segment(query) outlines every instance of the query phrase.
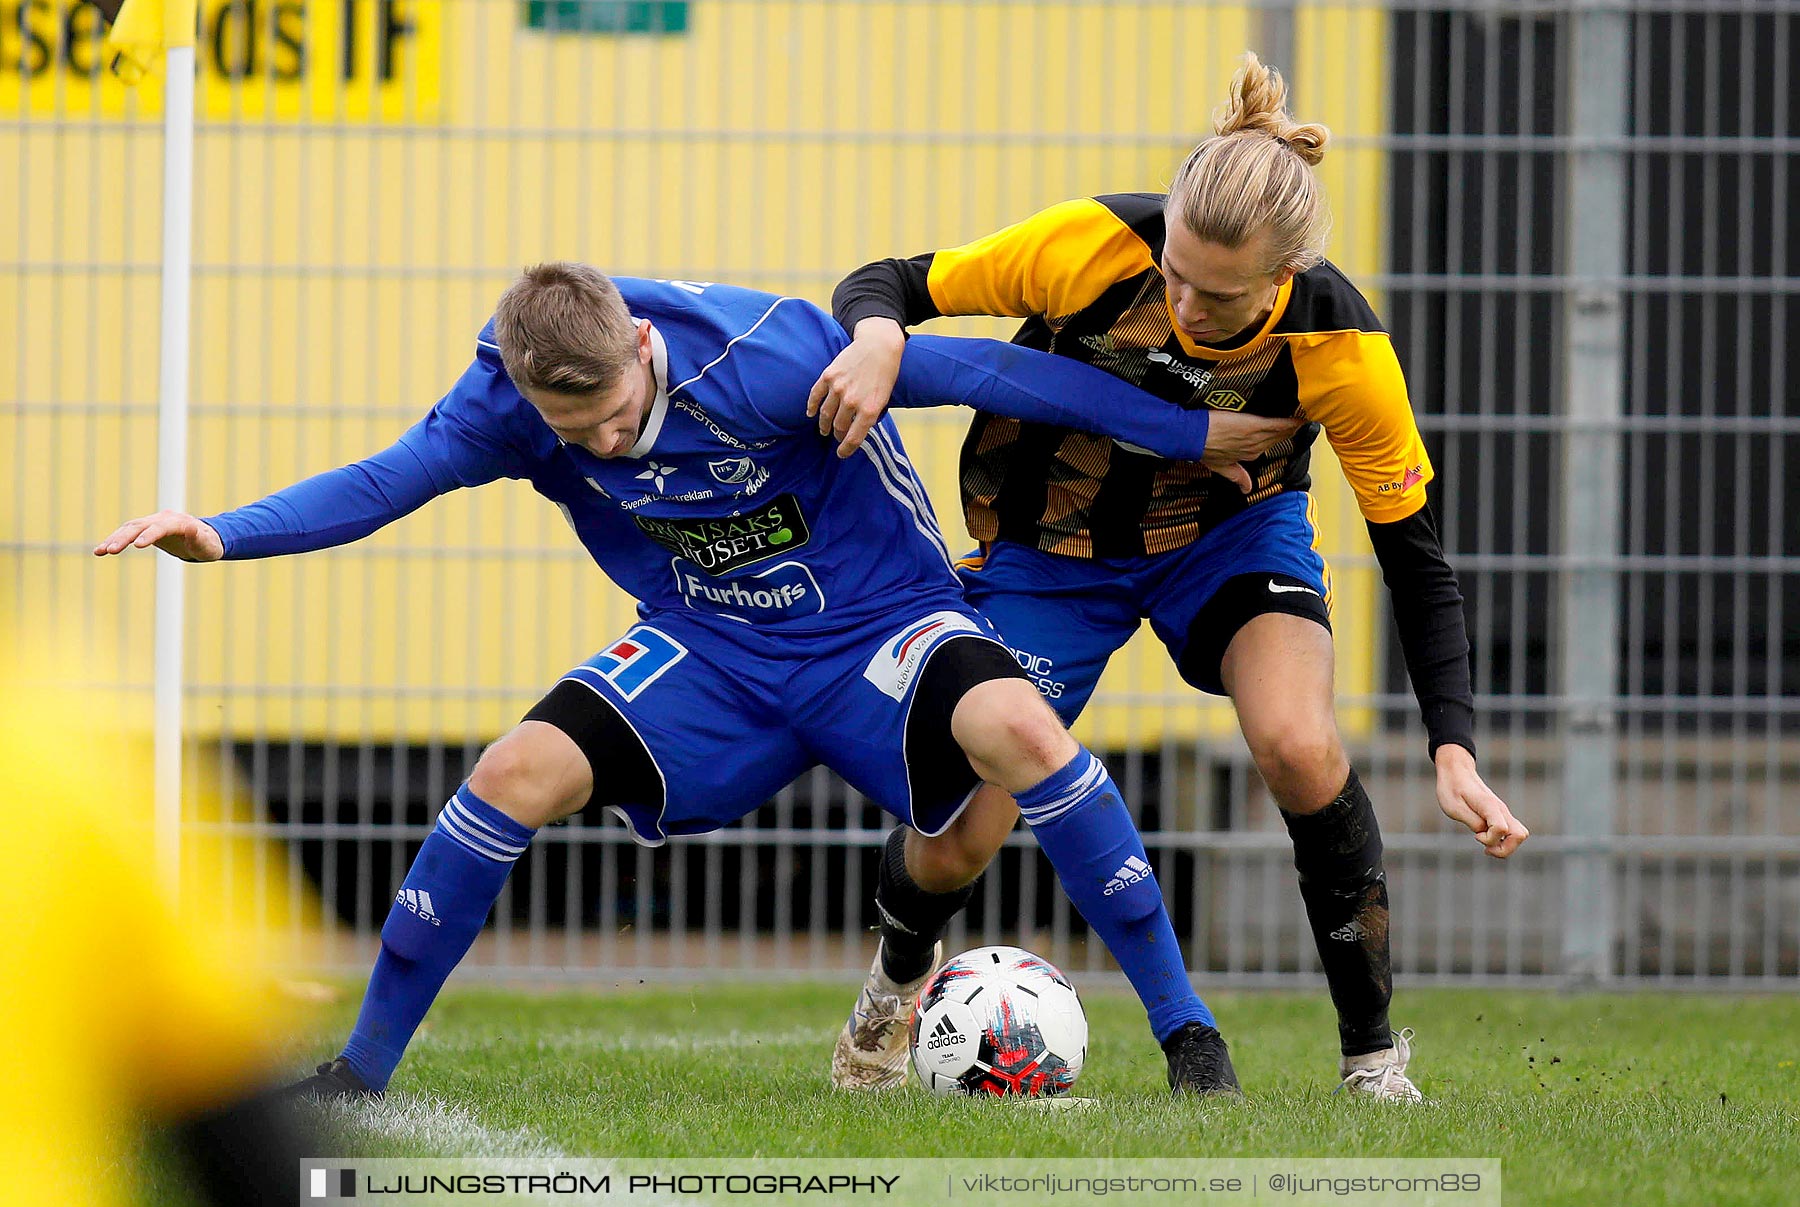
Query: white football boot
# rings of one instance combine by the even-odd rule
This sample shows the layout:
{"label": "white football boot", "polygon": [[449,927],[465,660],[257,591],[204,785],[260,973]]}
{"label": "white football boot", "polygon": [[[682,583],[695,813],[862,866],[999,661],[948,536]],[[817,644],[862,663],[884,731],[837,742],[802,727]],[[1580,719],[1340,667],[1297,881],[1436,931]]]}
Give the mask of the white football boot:
{"label": "white football boot", "polygon": [[1411,1055],[1410,1042],[1414,1035],[1412,1028],[1405,1028],[1393,1035],[1394,1047],[1354,1057],[1343,1057],[1340,1061],[1341,1083],[1337,1091],[1385,1102],[1418,1103],[1423,1102],[1423,1094],[1404,1074]]}
{"label": "white football boot", "polygon": [[885,973],[879,944],[872,968],[850,1015],[836,1042],[831,1062],[831,1078],[834,1088],[859,1091],[897,1089],[906,1083],[910,1062],[910,1026],[919,991],[942,964],[943,949],[941,941],[934,947],[931,963],[924,976],[904,984],[894,983]]}

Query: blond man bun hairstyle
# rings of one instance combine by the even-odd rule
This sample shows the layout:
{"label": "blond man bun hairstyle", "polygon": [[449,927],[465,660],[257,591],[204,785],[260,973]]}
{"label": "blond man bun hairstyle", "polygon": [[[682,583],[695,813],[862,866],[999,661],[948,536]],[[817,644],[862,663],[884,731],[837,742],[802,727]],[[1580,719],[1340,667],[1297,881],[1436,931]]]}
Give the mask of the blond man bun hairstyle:
{"label": "blond man bun hairstyle", "polygon": [[1269,243],[1265,271],[1303,271],[1322,262],[1331,222],[1321,185],[1312,169],[1321,161],[1331,134],[1324,125],[1297,123],[1286,110],[1287,87],[1280,73],[1248,52],[1231,80],[1229,101],[1214,113],[1215,134],[1195,148],[1178,170],[1169,190],[1166,218],[1179,221],[1198,238],[1236,250],[1263,234]]}

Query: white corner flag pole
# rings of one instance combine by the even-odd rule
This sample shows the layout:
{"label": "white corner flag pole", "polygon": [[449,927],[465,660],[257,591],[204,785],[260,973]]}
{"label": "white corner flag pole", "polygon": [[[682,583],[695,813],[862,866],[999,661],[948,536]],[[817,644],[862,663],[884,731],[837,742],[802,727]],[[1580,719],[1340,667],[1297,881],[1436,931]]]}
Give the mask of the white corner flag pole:
{"label": "white corner flag pole", "polygon": [[[187,473],[190,301],[192,237],[195,50],[191,44],[167,47],[164,128],[163,221],[157,494],[160,508],[185,510]],[[158,872],[172,897],[179,892],[181,839],[184,598],[184,563],[168,555],[156,556],[154,671],[155,843]]]}

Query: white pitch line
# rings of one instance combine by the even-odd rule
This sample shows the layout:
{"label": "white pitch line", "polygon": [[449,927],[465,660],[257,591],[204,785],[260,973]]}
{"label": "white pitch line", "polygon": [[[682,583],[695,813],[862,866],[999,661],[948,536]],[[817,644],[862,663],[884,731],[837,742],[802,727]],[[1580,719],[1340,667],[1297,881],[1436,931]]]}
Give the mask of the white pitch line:
{"label": "white pitch line", "polygon": [[[528,1128],[498,1129],[483,1125],[468,1109],[450,1104],[435,1095],[390,1094],[379,1100],[330,1100],[319,1104],[337,1126],[402,1142],[411,1150],[454,1158],[497,1158],[538,1162],[581,1161],[584,1172],[594,1173],[593,1160],[577,1158]],[[699,1207],[703,1201],[666,1193],[654,1193],[640,1197],[647,1207]],[[540,1172],[526,1166],[508,1172]],[[542,1172],[555,1172],[547,1165]]]}
{"label": "white pitch line", "polygon": [[402,1142],[409,1150],[460,1157],[565,1158],[572,1156],[528,1128],[502,1129],[487,1127],[467,1108],[449,1103],[434,1095],[390,1094],[379,1100],[331,1101],[322,1104],[334,1123]]}
{"label": "white pitch line", "polygon": [[[484,1125],[472,1111],[434,1095],[390,1094],[377,1101],[329,1101],[323,1105],[328,1114],[345,1125],[402,1141],[410,1148],[471,1157],[572,1157],[529,1128],[497,1129]],[[810,1027],[768,1031],[731,1031],[714,1034],[670,1035],[622,1035],[596,1030],[559,1032],[534,1041],[539,1051],[576,1051],[595,1054],[652,1052],[690,1053],[708,1051],[821,1046],[831,1043],[836,1031]],[[486,1038],[447,1042],[428,1035],[421,1037],[420,1045],[451,1052],[486,1049],[493,1040]]]}

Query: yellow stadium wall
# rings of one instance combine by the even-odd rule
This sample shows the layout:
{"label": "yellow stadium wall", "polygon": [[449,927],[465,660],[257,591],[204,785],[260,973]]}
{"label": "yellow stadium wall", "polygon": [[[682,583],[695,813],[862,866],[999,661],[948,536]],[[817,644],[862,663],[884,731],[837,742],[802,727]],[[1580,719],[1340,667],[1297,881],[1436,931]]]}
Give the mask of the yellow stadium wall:
{"label": "yellow stadium wall", "polygon": [[[548,34],[522,28],[522,5],[481,0],[369,0],[228,10],[211,0],[202,9],[192,345],[191,510],[216,511],[385,445],[457,377],[495,295],[524,262],[579,257],[618,273],[734,282],[826,301],[837,277],[867,259],[961,242],[1066,196],[1160,187],[1219,99],[1238,52],[1256,42],[1252,9],[1181,4],[691,3],[683,34]],[[16,333],[16,365],[0,378],[0,466],[18,467],[0,495],[0,548],[21,604],[122,638],[121,679],[142,689],[150,680],[150,558],[97,562],[84,552],[120,519],[154,509],[161,82],[135,90],[78,68],[98,62],[96,13],[45,7],[0,38],[0,160],[20,165],[18,188],[0,190],[0,331]],[[351,550],[189,572],[188,725],[198,735],[459,742],[497,736],[563,671],[630,623],[632,606],[585,558],[554,509],[510,482],[440,501]],[[1382,154],[1366,140],[1384,131],[1381,11],[1300,7],[1295,20],[1297,111],[1330,124],[1342,140],[1323,167],[1337,217],[1331,255],[1354,277],[1379,269]],[[1114,662],[1081,734],[1107,748],[1230,734],[1230,710],[1183,687],[1146,630]],[[1322,442],[1314,473],[1326,552],[1335,568],[1340,694],[1372,691],[1380,599],[1351,496]],[[964,416],[943,412],[905,417],[907,438],[953,540],[963,539],[953,472]],[[940,329],[1004,336],[1006,325],[969,321]],[[1369,710],[1349,708],[1346,728],[1367,730]],[[248,78],[226,79],[220,63],[252,64]]]}

